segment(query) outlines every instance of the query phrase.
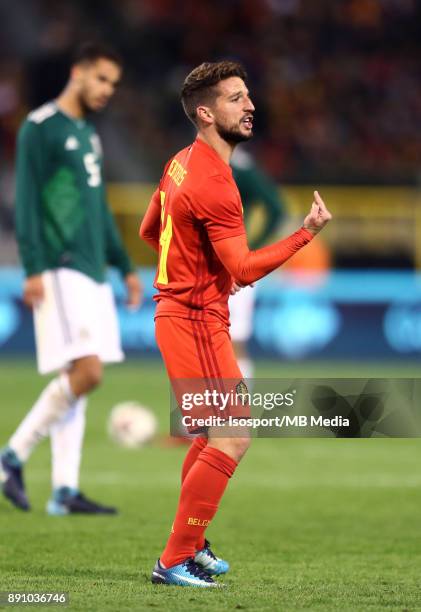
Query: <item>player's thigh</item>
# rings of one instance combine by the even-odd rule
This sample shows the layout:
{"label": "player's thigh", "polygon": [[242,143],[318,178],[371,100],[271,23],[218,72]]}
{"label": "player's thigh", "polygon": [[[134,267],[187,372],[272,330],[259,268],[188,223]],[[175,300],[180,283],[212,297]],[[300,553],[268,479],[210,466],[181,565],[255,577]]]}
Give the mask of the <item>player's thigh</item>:
{"label": "player's thigh", "polygon": [[86,275],[78,271],[66,268],[59,268],[48,273],[50,279],[54,301],[54,305],[60,317],[63,328],[67,335],[69,343],[74,343],[92,340],[92,331],[95,325],[97,304],[98,302],[98,290],[99,284]]}
{"label": "player's thigh", "polygon": [[121,344],[121,337],[117,310],[111,286],[107,283],[104,283],[99,286],[98,299],[99,297],[99,307],[96,313],[96,332],[98,336],[99,356],[103,363],[119,362],[124,359],[124,355]]}
{"label": "player's thigh", "polygon": [[[65,367],[76,357],[86,354],[95,354],[95,348],[89,341],[89,324],[90,316],[82,310],[86,293],[83,275],[79,282],[75,282],[75,278],[64,269],[55,269],[43,273],[44,296],[42,301],[34,308],[34,321],[38,366],[40,373],[47,373]],[[82,349],[87,344],[86,349]]]}
{"label": "player's thigh", "polygon": [[170,378],[228,378],[241,377],[227,327],[221,321],[197,321],[175,317],[156,317],[156,339]]}
{"label": "player's thigh", "polygon": [[[113,320],[106,316],[105,310],[110,308],[112,296],[104,295],[103,285],[77,271],[65,268],[45,272],[43,275],[45,298],[34,312],[38,364],[41,374],[67,367],[76,360],[91,355],[96,355],[103,361],[121,360],[122,356],[118,333],[113,333],[117,327],[115,314]],[[104,344],[113,346],[113,350],[104,351]]]}
{"label": "player's thigh", "polygon": [[48,271],[42,274],[44,293],[42,301],[34,307],[33,311],[35,338],[38,369],[41,374],[47,373],[63,366],[65,362],[63,356],[66,346],[70,341],[70,335],[67,320],[63,315],[62,310],[58,306],[54,288],[54,278],[52,272]]}
{"label": "player's thigh", "polygon": [[61,285],[66,309],[74,343],[74,359],[92,355],[96,355],[102,363],[121,361],[125,357],[122,352],[117,313],[111,286],[107,283],[99,283],[80,272],[68,269],[60,269],[58,276],[58,281]]}
{"label": "player's thigh", "polygon": [[199,420],[217,417],[225,417],[229,415],[248,416],[248,409],[240,402],[235,406],[221,400],[222,396],[231,397],[242,384],[242,374],[237,364],[227,327],[221,321],[195,321],[174,317],[157,317],[156,322],[156,338],[170,379],[176,402],[181,411],[184,425],[191,433],[201,431],[204,423]]}

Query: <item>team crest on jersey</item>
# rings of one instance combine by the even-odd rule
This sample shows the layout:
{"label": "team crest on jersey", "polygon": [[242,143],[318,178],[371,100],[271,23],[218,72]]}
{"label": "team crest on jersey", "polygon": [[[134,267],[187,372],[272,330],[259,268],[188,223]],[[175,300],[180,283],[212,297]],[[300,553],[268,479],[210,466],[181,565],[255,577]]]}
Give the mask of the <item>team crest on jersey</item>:
{"label": "team crest on jersey", "polygon": [[89,339],[91,335],[88,329],[85,328],[81,328],[79,331],[79,339],[81,340],[85,340]]}
{"label": "team crest on jersey", "polygon": [[64,146],[65,150],[71,151],[76,150],[78,149],[80,144],[78,140],[74,135],[70,135],[66,140]]}
{"label": "team crest on jersey", "polygon": [[90,136],[90,140],[93,151],[98,157],[102,156],[102,147],[100,139],[98,135],[97,134],[93,134]]}
{"label": "team crest on jersey", "polygon": [[242,404],[243,405],[247,405],[248,401],[247,397],[249,392],[247,386],[244,381],[245,380],[241,380],[236,386],[236,393],[237,397]]}

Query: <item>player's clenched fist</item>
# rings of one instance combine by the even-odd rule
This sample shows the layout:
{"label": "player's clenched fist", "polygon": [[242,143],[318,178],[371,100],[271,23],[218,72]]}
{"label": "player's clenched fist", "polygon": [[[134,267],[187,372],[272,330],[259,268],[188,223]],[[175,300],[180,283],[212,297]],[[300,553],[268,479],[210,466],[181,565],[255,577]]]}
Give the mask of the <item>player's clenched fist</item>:
{"label": "player's clenched fist", "polygon": [[44,289],[42,275],[34,275],[27,278],[24,285],[24,290],[23,299],[25,304],[30,307],[34,307],[41,302],[44,297]]}
{"label": "player's clenched fist", "polygon": [[315,235],[333,218],[322,199],[318,192],[319,191],[314,191],[314,200],[311,207],[310,213],[305,217],[303,225],[304,228],[314,235]]}

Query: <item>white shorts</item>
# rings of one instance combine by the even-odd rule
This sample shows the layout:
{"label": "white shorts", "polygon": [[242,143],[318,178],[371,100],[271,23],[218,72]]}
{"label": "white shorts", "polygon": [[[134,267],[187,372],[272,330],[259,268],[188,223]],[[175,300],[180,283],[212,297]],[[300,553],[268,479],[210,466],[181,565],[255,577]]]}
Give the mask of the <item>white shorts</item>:
{"label": "white shorts", "polygon": [[34,310],[34,321],[38,369],[40,373],[44,374],[67,367],[74,359],[96,354],[102,362],[119,362],[124,359],[121,344],[117,314],[111,287],[108,283],[98,283],[81,272],[65,268],[61,268],[42,273],[45,295],[43,300]]}
{"label": "white shorts", "polygon": [[253,330],[253,317],[256,292],[256,287],[247,286],[229,298],[230,324],[231,322],[230,331],[231,339],[235,342],[245,342],[251,337]]}

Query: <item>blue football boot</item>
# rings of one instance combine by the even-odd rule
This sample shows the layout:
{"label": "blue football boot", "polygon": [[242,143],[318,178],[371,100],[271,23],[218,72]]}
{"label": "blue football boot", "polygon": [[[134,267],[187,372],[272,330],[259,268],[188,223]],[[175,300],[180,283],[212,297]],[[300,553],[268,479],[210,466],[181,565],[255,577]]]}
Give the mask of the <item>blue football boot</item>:
{"label": "blue football boot", "polygon": [[229,571],[229,563],[226,561],[217,557],[212,551],[210,547],[210,542],[205,539],[205,547],[201,550],[196,553],[194,560],[197,564],[201,566],[203,570],[207,572],[209,575],[216,576],[224,574]]}
{"label": "blue football boot", "polygon": [[62,516],[70,514],[97,514],[110,515],[117,514],[117,509],[113,507],[103,505],[89,499],[82,493],[76,489],[68,487],[60,487],[53,492],[52,498],[48,501],[46,510],[49,515],[54,516]]}
{"label": "blue football boot", "polygon": [[0,456],[0,481],[2,488],[3,495],[14,505],[18,508],[24,511],[30,511],[30,504],[25,491],[25,487],[23,477],[23,466],[12,449],[5,448]]}
{"label": "blue football boot", "polygon": [[163,568],[158,560],[155,565],[151,578],[152,583],[156,584],[173,585],[187,587],[212,588],[224,586],[214,581],[208,573],[204,571],[202,567],[196,563],[193,558],[189,558],[183,562],[169,568]]}

